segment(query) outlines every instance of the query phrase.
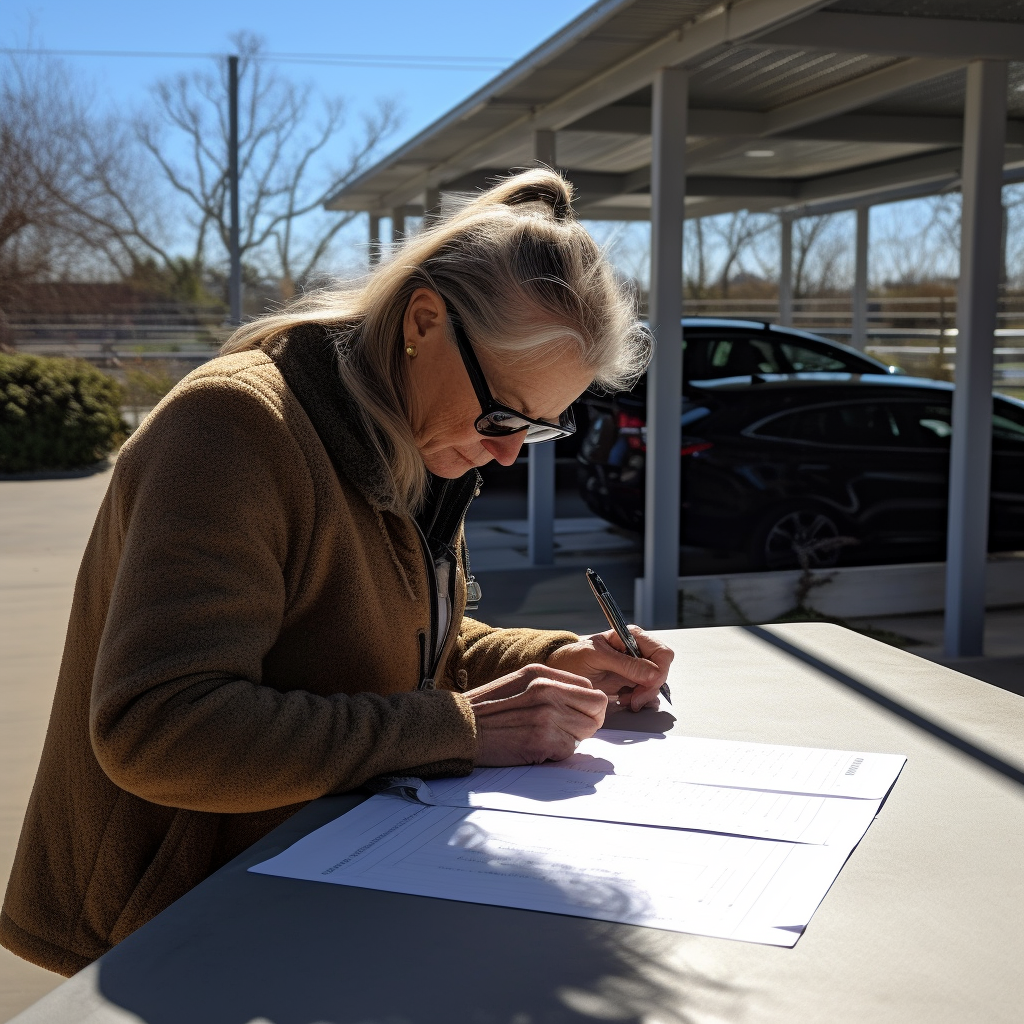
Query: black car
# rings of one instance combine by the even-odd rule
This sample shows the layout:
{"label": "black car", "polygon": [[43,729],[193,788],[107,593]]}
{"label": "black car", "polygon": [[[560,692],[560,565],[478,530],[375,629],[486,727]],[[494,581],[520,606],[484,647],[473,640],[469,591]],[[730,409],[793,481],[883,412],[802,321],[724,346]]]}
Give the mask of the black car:
{"label": "black car", "polygon": [[[753,566],[772,569],[854,563],[943,559],[945,548],[952,392],[950,383],[889,374],[814,373],[756,374],[685,383],[682,422],[681,543],[724,551],[745,552]],[[579,452],[581,493],[593,512],[628,529],[642,530],[644,514],[645,396],[643,384],[633,391],[605,398],[588,397],[589,423]],[[995,399],[989,549],[997,551],[1024,549],[1024,403],[997,395]]]}
{"label": "black car", "polygon": [[899,368],[881,362],[855,349],[807,332],[755,321],[693,317],[682,319],[684,382],[764,374],[782,374],[816,372],[842,372],[868,374],[902,374]]}
{"label": "black car", "polygon": [[[857,350],[810,333],[757,321],[698,317],[685,317],[681,321],[684,356],[684,381],[703,380],[755,374],[814,372],[888,373],[902,374],[898,367],[885,364]],[[586,395],[572,406],[579,428],[576,435],[556,441],[556,456],[563,459],[577,458],[587,418],[586,412],[590,396]]]}

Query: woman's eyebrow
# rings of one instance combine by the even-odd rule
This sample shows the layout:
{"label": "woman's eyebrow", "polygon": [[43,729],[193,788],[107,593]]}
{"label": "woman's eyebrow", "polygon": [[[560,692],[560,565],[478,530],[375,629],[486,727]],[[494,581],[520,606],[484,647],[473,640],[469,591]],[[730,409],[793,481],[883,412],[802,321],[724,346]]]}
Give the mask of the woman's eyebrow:
{"label": "woman's eyebrow", "polygon": [[505,405],[514,410],[521,412],[525,415],[535,419],[523,399],[518,393],[501,390],[493,393],[494,400],[501,404]]}

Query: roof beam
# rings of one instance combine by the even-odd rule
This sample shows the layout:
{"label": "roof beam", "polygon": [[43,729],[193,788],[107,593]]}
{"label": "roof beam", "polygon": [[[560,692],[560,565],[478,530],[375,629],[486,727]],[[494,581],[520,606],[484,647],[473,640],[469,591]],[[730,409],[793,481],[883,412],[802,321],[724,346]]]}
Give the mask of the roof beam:
{"label": "roof beam", "polygon": [[[427,187],[467,172],[475,165],[496,162],[509,147],[512,138],[527,131],[559,129],[652,83],[654,68],[694,62],[721,48],[763,33],[824,6],[825,0],[739,0],[733,3],[718,5],[628,58],[546,104],[541,105],[427,170],[412,174],[401,187],[378,197],[375,205],[383,210],[411,200]],[[392,166],[450,124],[467,119],[498,90],[490,85],[441,119],[326,202],[328,209],[345,209],[341,198],[347,189],[357,190],[362,182],[384,166]],[[526,59],[497,80],[504,89],[515,83],[517,74],[527,75]]]}
{"label": "roof beam", "polygon": [[[806,140],[925,144],[930,145],[959,145],[963,135],[963,118],[926,116],[866,114],[840,114],[796,128],[775,132],[773,137]],[[720,109],[691,108],[688,117],[688,135],[692,137],[728,137],[750,139],[762,137],[772,129],[766,113]],[[604,132],[622,134],[648,135],[650,131],[650,107],[623,104],[610,106],[594,113],[569,126],[566,131]],[[1024,121],[1010,119],[1007,123],[1007,142],[1024,146]]]}
{"label": "roof beam", "polygon": [[[795,179],[730,176],[688,176],[687,181],[687,195],[705,197],[798,198],[799,182]],[[561,168],[561,172],[572,183],[577,194],[576,206],[582,206],[614,196],[649,192],[650,183],[650,168],[624,174],[602,173]],[[507,169],[494,168],[475,171],[443,184],[442,191],[455,192],[485,189],[510,173]]]}
{"label": "roof beam", "polygon": [[[766,198],[751,199],[723,197],[697,201],[687,206],[687,218],[709,216],[739,210],[785,212],[794,217],[815,216],[850,210],[867,204],[876,205],[923,197],[958,189],[960,154],[958,149],[953,156],[943,153],[944,161],[935,160],[926,164],[918,157],[902,162],[901,173],[909,177],[925,175],[924,179],[894,186],[889,175],[884,176],[882,187],[871,187],[871,176],[866,174],[858,179],[846,174],[814,179],[801,183],[796,192],[804,197],[798,203],[782,204]],[[579,210],[580,219],[640,221],[649,219],[649,208],[642,206],[619,207],[603,204]],[[1016,162],[1004,168],[1004,184],[1024,182],[1024,162]],[[807,195],[815,190],[833,195],[835,187],[855,189],[841,196],[808,201]],[[1016,153],[1012,159],[1020,161],[1020,156]],[[831,177],[831,187],[826,186]]]}
{"label": "roof beam", "polygon": [[[764,129],[758,138],[776,136],[853,110],[907,88],[942,76],[963,67],[963,61],[912,58],[773,109],[765,114]],[[745,142],[725,139],[692,148],[694,163],[704,164],[726,158],[742,151]]]}
{"label": "roof beam", "polygon": [[804,202],[827,198],[831,199],[844,196],[854,196],[904,184],[931,182],[941,183],[954,181],[960,174],[961,152],[958,148],[940,152],[930,153],[872,165],[854,170],[820,176],[803,182],[798,190],[797,198]]}
{"label": "roof beam", "polygon": [[[714,197],[692,201],[689,195],[684,209],[684,219],[691,219],[745,210],[752,212],[759,212],[777,209],[779,205],[777,199],[765,198]],[[577,210],[579,220],[612,221],[650,221],[650,209],[646,206],[618,206],[602,203]]]}
{"label": "roof beam", "polygon": [[1017,23],[913,17],[904,15],[872,15],[822,11],[759,36],[759,41],[772,45],[882,55],[1010,60],[1024,60],[1024,25]]}

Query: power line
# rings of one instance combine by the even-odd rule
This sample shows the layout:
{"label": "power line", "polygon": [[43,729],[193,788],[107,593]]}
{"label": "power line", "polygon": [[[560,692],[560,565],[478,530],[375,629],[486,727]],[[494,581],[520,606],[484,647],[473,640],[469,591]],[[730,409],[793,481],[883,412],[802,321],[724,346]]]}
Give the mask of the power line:
{"label": "power line", "polygon": [[[442,56],[370,54],[291,53],[260,53],[249,58],[280,63],[344,66],[360,68],[390,68],[395,69],[492,71],[503,67],[512,62],[511,58],[476,56]],[[227,54],[218,52],[178,51],[63,49],[22,48],[0,48],[0,53],[33,56],[60,56],[118,58],[171,58],[175,59],[224,58]]]}

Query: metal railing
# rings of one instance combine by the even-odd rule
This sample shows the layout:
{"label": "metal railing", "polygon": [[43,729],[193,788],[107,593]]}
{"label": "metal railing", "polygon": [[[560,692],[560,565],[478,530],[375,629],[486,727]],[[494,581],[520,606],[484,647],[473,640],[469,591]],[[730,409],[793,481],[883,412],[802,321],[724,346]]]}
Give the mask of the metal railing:
{"label": "metal railing", "polygon": [[114,368],[126,362],[158,360],[195,366],[214,356],[230,331],[223,310],[215,308],[152,305],[141,309],[123,310],[116,309],[103,313],[49,315],[44,313],[10,315],[7,321],[9,340],[16,350],[31,354],[81,358],[104,368]]}
{"label": "metal railing", "polygon": [[[178,376],[213,357],[230,332],[223,309],[166,304],[125,310],[114,308],[105,313],[51,316],[44,313],[11,315],[7,321],[9,337],[15,348],[28,353],[77,357],[114,371],[126,364],[145,365],[153,360],[169,364]],[[915,374],[951,379],[956,367],[956,299],[951,296],[926,297],[869,297],[865,349],[879,358]],[[995,386],[1012,392],[1024,389],[1024,293],[1000,297],[995,340]],[[853,317],[849,297],[794,299],[792,325],[848,344],[853,339]],[[686,299],[685,314],[779,321],[778,301],[774,298]]]}

